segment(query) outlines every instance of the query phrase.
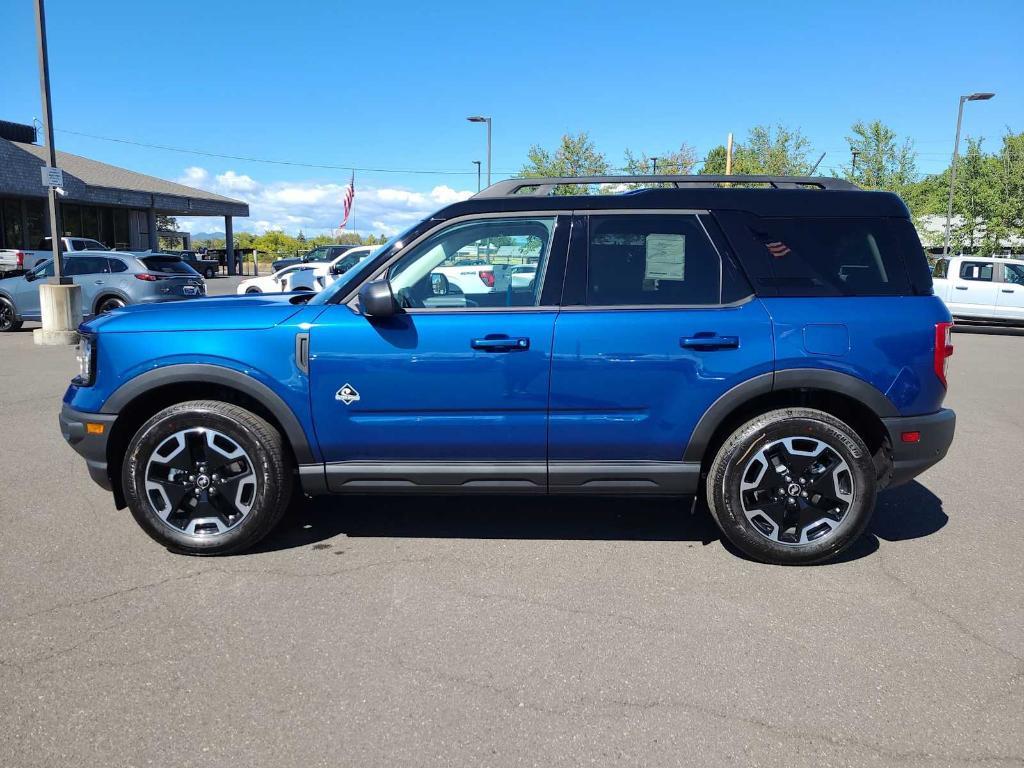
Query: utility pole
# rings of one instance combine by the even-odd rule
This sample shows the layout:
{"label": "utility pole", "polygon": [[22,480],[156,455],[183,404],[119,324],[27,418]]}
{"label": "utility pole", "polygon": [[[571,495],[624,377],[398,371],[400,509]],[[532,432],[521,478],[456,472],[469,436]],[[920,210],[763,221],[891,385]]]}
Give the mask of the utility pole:
{"label": "utility pole", "polygon": [[492,142],[492,118],[489,116],[476,115],[467,117],[468,121],[476,123],[485,123],[487,131],[487,185],[491,186],[491,162],[492,154],[491,150]]}
{"label": "utility pole", "polygon": [[472,162],[476,165],[477,177],[477,191],[480,192],[481,190],[481,160],[475,160]]}
{"label": "utility pole", "polygon": [[861,153],[859,150],[851,149],[852,162],[851,167],[851,175],[855,177],[857,170],[857,159]]}
{"label": "utility pole", "polygon": [[727,139],[727,147],[726,170],[726,175],[731,175],[732,173],[733,140],[733,133],[729,132]]}
{"label": "utility pole", "polygon": [[991,99],[995,94],[990,92],[982,92],[960,96],[959,101],[955,143],[951,165],[949,197],[945,227],[943,256],[949,257],[951,220],[954,200],[954,191],[958,158],[958,151],[960,139],[963,110],[964,105],[966,101],[978,101]]}
{"label": "utility pole", "polygon": [[[48,151],[49,167],[57,168],[56,153],[53,136],[53,127],[50,90],[44,0],[35,0],[38,59],[39,65],[41,98],[43,113],[43,125],[45,140]],[[71,281],[62,277],[60,258],[60,232],[58,227],[57,195],[54,186],[49,186],[48,195],[51,242],[54,267],[54,276],[51,282],[58,284],[69,284]]]}
{"label": "utility pole", "polygon": [[652,169],[651,174],[653,175],[657,175],[657,162],[658,158],[656,157],[652,157],[651,159],[652,165]]}

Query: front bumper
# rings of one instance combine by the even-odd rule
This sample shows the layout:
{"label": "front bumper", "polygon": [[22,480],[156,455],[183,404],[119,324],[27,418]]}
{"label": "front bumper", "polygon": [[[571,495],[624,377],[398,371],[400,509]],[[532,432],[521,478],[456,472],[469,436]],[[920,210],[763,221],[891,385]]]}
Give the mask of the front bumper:
{"label": "front bumper", "polygon": [[[890,487],[906,483],[938,462],[945,456],[953,439],[956,419],[955,413],[948,409],[942,409],[935,413],[923,416],[899,417],[883,419],[883,424],[888,432],[892,447],[892,475],[888,484]],[[903,442],[902,435],[909,432],[918,432],[920,436],[919,442]]]}
{"label": "front bumper", "polygon": [[[62,435],[71,447],[85,459],[90,476],[95,482],[108,491],[112,489],[112,483],[108,473],[107,445],[116,415],[80,412],[64,404],[59,419]],[[90,432],[87,425],[102,425],[102,433]]]}

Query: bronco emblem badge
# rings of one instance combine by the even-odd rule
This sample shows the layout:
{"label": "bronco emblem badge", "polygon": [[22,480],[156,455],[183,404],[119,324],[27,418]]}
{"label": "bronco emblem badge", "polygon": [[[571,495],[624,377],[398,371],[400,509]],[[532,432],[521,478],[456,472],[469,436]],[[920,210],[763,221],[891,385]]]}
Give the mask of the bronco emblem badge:
{"label": "bronco emblem badge", "polygon": [[360,395],[351,385],[346,383],[338,391],[335,396],[335,399],[340,401],[347,405],[360,400]]}

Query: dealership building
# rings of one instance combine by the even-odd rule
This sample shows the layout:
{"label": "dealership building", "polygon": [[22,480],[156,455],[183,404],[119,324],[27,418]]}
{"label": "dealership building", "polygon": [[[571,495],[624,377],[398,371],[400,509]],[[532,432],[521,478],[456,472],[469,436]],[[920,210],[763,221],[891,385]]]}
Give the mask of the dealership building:
{"label": "dealership building", "polygon": [[[120,250],[158,250],[160,236],[178,238],[189,249],[189,234],[157,230],[157,215],[223,217],[228,247],[232,245],[233,217],[250,215],[247,203],[71,154],[57,151],[57,162],[63,173],[63,187],[59,196],[59,230],[62,235],[88,237]],[[50,234],[47,189],[43,184],[40,169],[48,165],[48,150],[36,142],[36,132],[33,126],[0,121],[0,248],[36,248],[40,238]]]}

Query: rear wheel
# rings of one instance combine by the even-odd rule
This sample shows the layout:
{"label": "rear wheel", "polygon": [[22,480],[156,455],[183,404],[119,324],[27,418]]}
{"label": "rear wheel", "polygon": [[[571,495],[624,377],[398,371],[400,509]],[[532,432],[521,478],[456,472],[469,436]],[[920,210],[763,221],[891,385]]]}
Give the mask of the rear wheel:
{"label": "rear wheel", "polygon": [[845,423],[824,412],[805,408],[789,408],[768,412],[744,424],[722,444],[708,472],[707,496],[712,515],[725,537],[748,556],[764,562],[780,564],[809,564],[830,559],[855,541],[866,529],[875,505],[876,489],[875,470],[869,451],[858,434]]}
{"label": "rear wheel", "polygon": [[97,306],[97,310],[96,314],[103,314],[126,306],[126,302],[119,298],[115,297],[106,297],[99,302]]}
{"label": "rear wheel", "polygon": [[245,293],[248,294],[258,294],[262,292],[259,288],[255,287],[251,287],[246,289]]}
{"label": "rear wheel", "polygon": [[292,483],[291,468],[280,433],[264,419],[243,408],[219,401],[191,401],[168,407],[155,415],[138,430],[128,447],[122,476],[127,502],[136,520],[151,537],[176,552],[197,555],[225,554],[249,548],[265,536],[281,518],[290,499]]}
{"label": "rear wheel", "polygon": [[5,298],[0,298],[0,332],[9,332],[19,330],[22,326],[22,322],[15,319],[16,317],[13,304]]}

